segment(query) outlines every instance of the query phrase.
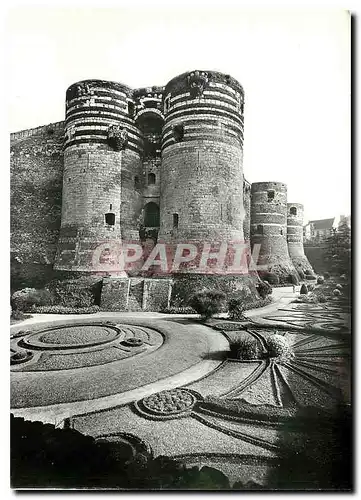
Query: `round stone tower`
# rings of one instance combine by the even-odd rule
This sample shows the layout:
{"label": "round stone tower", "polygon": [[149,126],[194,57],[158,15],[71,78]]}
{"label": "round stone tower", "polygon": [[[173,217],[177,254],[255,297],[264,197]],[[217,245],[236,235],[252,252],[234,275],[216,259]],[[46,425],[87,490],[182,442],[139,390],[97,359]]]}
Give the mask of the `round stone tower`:
{"label": "round stone tower", "polygon": [[[165,87],[163,100],[165,121],[162,139],[161,183],[160,196],[160,223],[159,240],[173,247],[178,244],[192,244],[198,249],[197,257],[183,267],[179,267],[173,274],[174,279],[181,280],[180,275],[201,274],[209,276],[213,274],[232,276],[234,264],[234,243],[244,245],[243,223],[244,219],[243,188],[243,126],[244,92],[238,81],[228,75],[213,71],[194,70],[180,75],[172,79]],[[206,247],[213,255],[227,248],[223,267],[215,257],[212,263],[201,258]],[[222,276],[218,276],[218,284],[222,282]],[[200,282],[195,285],[199,290]]]}
{"label": "round stone tower", "polygon": [[177,76],[166,85],[164,93],[164,102],[165,124],[163,130],[161,180],[161,221],[159,237],[165,241],[180,242],[217,241],[243,240],[243,221],[244,217],[243,202],[243,111],[244,93],[240,84],[230,76],[212,71],[194,71]]}
{"label": "round stone tower", "polygon": [[304,252],[303,241],[303,228],[304,208],[302,204],[296,203],[287,203],[287,238],[289,254],[292,261],[297,271],[305,273],[306,271],[310,271],[314,274],[312,267],[307,258]]}
{"label": "round stone tower", "polygon": [[134,222],[138,217],[135,198],[139,196],[139,211],[141,203],[141,196],[134,188],[134,178],[141,175],[142,168],[141,157],[143,146],[142,134],[134,123],[135,107],[130,88],[119,83],[100,80],[86,80],[71,85],[66,91],[66,109],[62,206],[61,226],[55,268],[61,270],[95,272],[106,272],[118,269],[119,245],[122,240],[138,240],[139,236]]}
{"label": "round stone tower", "polygon": [[261,276],[277,279],[268,275],[276,275],[281,283],[285,283],[289,282],[293,279],[298,281],[298,276],[289,255],[287,243],[287,185],[277,182],[258,182],[251,185],[251,243],[254,256],[255,250],[255,245],[260,245],[259,250],[258,265],[266,266],[264,270],[258,270]]}

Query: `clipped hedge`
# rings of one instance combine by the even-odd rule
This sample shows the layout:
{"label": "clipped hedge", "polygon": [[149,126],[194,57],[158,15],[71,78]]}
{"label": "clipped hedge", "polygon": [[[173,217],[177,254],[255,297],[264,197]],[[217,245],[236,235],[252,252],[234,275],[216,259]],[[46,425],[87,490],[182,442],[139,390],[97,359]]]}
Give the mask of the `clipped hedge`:
{"label": "clipped hedge", "polygon": [[277,357],[287,357],[293,355],[293,350],[288,341],[284,336],[277,334],[273,334],[275,335],[269,336],[266,340],[268,353],[267,354],[270,358]]}
{"label": "clipped hedge", "polygon": [[96,305],[92,305],[87,307],[70,307],[59,305],[54,305],[50,306],[32,306],[32,313],[49,314],[89,314],[96,313],[100,311],[100,307]]}
{"label": "clipped hedge", "polygon": [[42,289],[28,288],[27,288],[14,292],[11,298],[11,306],[13,310],[24,311],[29,311],[33,305],[50,305],[54,303],[52,294],[48,290]]}
{"label": "clipped hedge", "polygon": [[196,312],[192,307],[186,306],[180,306],[178,307],[174,306],[172,307],[168,307],[161,310],[162,313],[167,314],[196,314]]}
{"label": "clipped hedge", "polygon": [[262,359],[263,353],[261,346],[258,340],[251,338],[253,339],[245,339],[235,340],[230,343],[230,353],[232,358],[241,360],[245,360]]}

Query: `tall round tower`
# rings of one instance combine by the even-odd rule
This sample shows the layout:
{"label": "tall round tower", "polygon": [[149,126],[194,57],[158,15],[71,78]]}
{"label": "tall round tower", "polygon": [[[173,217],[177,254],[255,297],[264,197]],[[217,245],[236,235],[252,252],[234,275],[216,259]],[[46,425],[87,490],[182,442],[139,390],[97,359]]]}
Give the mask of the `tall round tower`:
{"label": "tall round tower", "polygon": [[[134,190],[134,176],[140,176],[142,168],[141,159],[143,144],[142,134],[134,123],[135,106],[130,88],[119,83],[100,80],[86,80],[71,85],[66,92],[66,109],[63,187],[61,226],[55,268],[60,270],[98,272],[118,269],[118,249],[122,239],[139,239],[134,222],[137,216],[135,196],[142,196]],[[131,200],[129,194],[132,190]]]}
{"label": "tall round tower", "polygon": [[[236,283],[233,279],[235,262],[234,249],[236,244],[244,245],[243,164],[243,126],[244,92],[239,82],[229,75],[213,71],[201,71],[196,70],[176,76],[165,87],[163,100],[165,121],[162,139],[161,186],[160,193],[160,223],[159,240],[173,246],[180,244],[192,244],[198,249],[197,257],[185,265],[174,270],[173,275],[176,282],[175,293],[179,293],[176,285],[181,283],[183,274],[184,283],[199,279],[219,288],[221,282]],[[227,255],[222,265],[219,259],[213,256],[226,248]],[[244,274],[248,274],[248,269],[241,257]],[[212,281],[213,274],[218,274],[218,281]],[[199,280],[195,288],[200,286]]]}
{"label": "tall round tower", "polygon": [[280,283],[289,282],[294,275],[297,280],[297,274],[288,252],[287,239],[287,185],[277,182],[258,182],[251,185],[251,240],[253,255],[255,251],[255,245],[259,245],[259,255],[257,263],[266,267],[263,271],[259,269],[259,274],[267,276],[270,273],[278,276]]}
{"label": "tall round tower", "polygon": [[310,271],[314,274],[312,267],[307,258],[304,252],[303,241],[303,228],[304,208],[302,204],[296,203],[287,203],[287,238],[289,254],[292,261],[297,271],[305,273],[306,271]]}
{"label": "tall round tower", "polygon": [[[178,243],[193,243],[201,249],[206,241],[215,249],[225,242],[244,242],[243,221],[244,217],[243,198],[243,119],[244,93],[240,84],[231,76],[212,71],[193,71],[175,77],[166,85],[164,93],[164,106],[165,122],[163,130],[161,175],[160,222],[159,240],[174,245]],[[195,260],[180,271],[199,273],[199,263]]]}
{"label": "tall round tower", "polygon": [[221,240],[243,240],[243,174],[242,170],[243,152],[243,111],[244,93],[240,84],[230,76],[212,71],[194,71],[177,76],[166,85],[164,93],[164,102],[165,124],[163,130],[161,180],[161,221],[159,237],[166,241],[179,242]]}

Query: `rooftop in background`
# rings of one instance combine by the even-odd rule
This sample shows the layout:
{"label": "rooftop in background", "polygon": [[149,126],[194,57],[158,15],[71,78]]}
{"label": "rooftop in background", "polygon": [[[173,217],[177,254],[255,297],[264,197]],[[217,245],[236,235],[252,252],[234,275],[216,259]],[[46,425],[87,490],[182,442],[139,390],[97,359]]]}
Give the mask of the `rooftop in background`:
{"label": "rooftop in background", "polygon": [[325,229],[331,229],[333,226],[335,219],[335,217],[329,219],[311,220],[310,220],[308,224],[313,224],[314,228],[314,229],[318,230]]}

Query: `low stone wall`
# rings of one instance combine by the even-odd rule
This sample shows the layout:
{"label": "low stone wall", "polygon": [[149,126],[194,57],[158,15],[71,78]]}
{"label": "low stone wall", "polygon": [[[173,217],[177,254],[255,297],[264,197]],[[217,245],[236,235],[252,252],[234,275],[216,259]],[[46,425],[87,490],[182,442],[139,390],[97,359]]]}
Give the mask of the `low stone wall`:
{"label": "low stone wall", "polygon": [[325,260],[327,250],[327,246],[312,246],[304,245],[305,254],[309,261],[315,272],[321,274],[327,271],[329,271],[328,266]]}
{"label": "low stone wall", "polygon": [[169,307],[172,285],[172,279],[136,278],[104,278],[103,283],[101,299],[101,309],[107,311],[128,311],[132,312],[141,311],[160,311],[165,308]]}

